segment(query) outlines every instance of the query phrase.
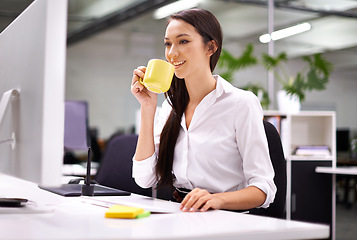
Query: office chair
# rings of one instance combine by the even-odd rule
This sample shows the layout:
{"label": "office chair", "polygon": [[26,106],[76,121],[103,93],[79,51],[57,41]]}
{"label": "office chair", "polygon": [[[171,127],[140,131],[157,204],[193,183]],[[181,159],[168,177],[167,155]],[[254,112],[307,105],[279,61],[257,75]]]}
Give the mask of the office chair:
{"label": "office chair", "polygon": [[275,173],[274,182],[277,188],[277,191],[274,202],[266,209],[262,208],[257,208],[250,210],[251,215],[252,214],[273,217],[278,218],[285,219],[286,192],[287,183],[286,166],[286,161],[284,155],[280,136],[275,127],[270,122],[263,120],[265,130],[268,142],[269,152],[272,163]]}
{"label": "office chair", "polygon": [[135,181],[132,177],[132,159],[135,153],[138,136],[134,134],[119,134],[112,136],[108,142],[101,161],[100,166],[94,179],[100,184],[109,187],[147,196],[152,196],[152,188],[144,189],[137,185]]}

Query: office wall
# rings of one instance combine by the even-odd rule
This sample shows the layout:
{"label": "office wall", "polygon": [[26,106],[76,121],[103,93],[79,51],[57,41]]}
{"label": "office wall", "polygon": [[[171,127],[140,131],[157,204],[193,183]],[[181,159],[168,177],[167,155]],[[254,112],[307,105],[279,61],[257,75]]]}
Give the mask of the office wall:
{"label": "office wall", "polygon": [[[100,137],[107,138],[116,131],[121,130],[129,131],[135,125],[135,113],[140,107],[137,101],[132,95],[130,91],[131,80],[133,71],[137,66],[146,65],[148,60],[152,58],[163,58],[163,38],[154,34],[146,34],[124,31],[126,30],[109,30],[90,38],[67,47],[66,86],[66,99],[77,100],[87,100],[89,103],[89,121],[91,126],[98,128]],[[163,96],[159,96],[159,101],[163,101]]]}
{"label": "office wall", "polygon": [[[150,58],[164,58],[164,50],[163,41],[164,27],[161,34],[133,32],[118,27],[111,29],[75,44],[69,46],[67,50],[66,91],[66,99],[88,100],[90,108],[90,125],[99,128],[99,137],[106,138],[116,131],[123,129],[127,132],[135,123],[135,113],[140,107],[135,98],[131,95],[130,88],[133,69],[140,65],[145,65]],[[312,92],[307,94],[306,99],[302,107],[309,110],[335,110],[337,114],[337,127],[347,127],[357,131],[357,81],[356,77],[341,69],[337,69],[332,75],[326,90],[321,92]],[[257,67],[242,71],[236,74],[235,86],[244,86],[248,81],[259,82],[265,87],[267,75],[262,67]],[[301,60],[292,60],[289,69],[301,69],[302,64]],[[241,47],[236,44],[226,44],[228,49],[240,51]],[[326,55],[330,61],[334,60],[333,55]],[[163,101],[162,93],[159,98],[159,102]]]}

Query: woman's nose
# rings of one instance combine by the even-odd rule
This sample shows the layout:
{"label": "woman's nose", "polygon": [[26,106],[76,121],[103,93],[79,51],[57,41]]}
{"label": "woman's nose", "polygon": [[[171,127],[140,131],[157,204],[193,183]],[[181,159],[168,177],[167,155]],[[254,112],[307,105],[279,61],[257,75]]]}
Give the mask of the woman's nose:
{"label": "woman's nose", "polygon": [[179,53],[178,54],[178,50],[176,46],[172,45],[168,52],[168,56],[171,58],[173,58],[177,57]]}

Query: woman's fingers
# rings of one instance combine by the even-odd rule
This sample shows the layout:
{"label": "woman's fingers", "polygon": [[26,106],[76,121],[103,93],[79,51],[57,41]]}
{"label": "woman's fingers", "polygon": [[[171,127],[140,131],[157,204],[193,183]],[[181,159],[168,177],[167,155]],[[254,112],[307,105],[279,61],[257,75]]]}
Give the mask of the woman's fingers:
{"label": "woman's fingers", "polygon": [[140,78],[144,78],[145,73],[146,69],[147,68],[143,66],[139,66],[138,68],[133,71],[132,85],[136,84],[134,83],[138,81],[139,81]]}
{"label": "woman's fingers", "polygon": [[196,188],[194,189],[185,196],[181,203],[181,207],[180,205],[181,210],[185,211],[189,210],[187,208],[188,205],[187,204],[191,197],[191,196],[195,194],[195,191],[196,193],[198,189]]}
{"label": "woman's fingers", "polygon": [[140,92],[144,89],[144,86],[138,81],[136,81],[132,84],[131,89],[132,93],[135,93],[133,94]]}
{"label": "woman's fingers", "polygon": [[196,188],[190,192],[184,199],[181,203],[180,209],[185,212],[195,212],[198,210],[202,212],[204,212],[210,209],[219,209],[221,208],[224,201],[220,195],[218,194],[212,194],[208,192],[209,191],[202,189]]}
{"label": "woman's fingers", "polygon": [[140,78],[144,78],[145,72],[147,67],[141,66],[139,67],[133,71],[133,74],[131,88],[132,93],[135,93],[133,94],[140,92],[144,89],[144,86],[139,82]]}
{"label": "woman's fingers", "polygon": [[211,195],[210,194],[208,191],[196,188],[197,189],[192,190],[189,194],[187,194],[183,201],[181,203],[181,210],[185,212],[189,211],[193,212],[202,207],[208,199],[207,196]]}
{"label": "woman's fingers", "polygon": [[211,200],[207,201],[200,209],[201,212],[203,212],[207,211],[212,208],[213,210],[213,208],[210,203],[211,203]]}
{"label": "woman's fingers", "polygon": [[202,209],[202,208],[206,203],[209,200],[208,195],[204,195],[198,198],[190,209],[189,211],[192,212],[194,212],[198,210],[198,209]]}

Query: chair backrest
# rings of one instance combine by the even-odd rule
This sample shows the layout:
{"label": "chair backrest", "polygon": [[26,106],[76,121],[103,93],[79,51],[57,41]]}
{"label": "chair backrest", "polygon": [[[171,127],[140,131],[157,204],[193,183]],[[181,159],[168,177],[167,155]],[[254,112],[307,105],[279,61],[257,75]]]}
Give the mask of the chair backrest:
{"label": "chair backrest", "polygon": [[250,210],[250,213],[258,215],[268,216],[273,217],[285,219],[286,194],[287,182],[286,167],[286,163],[279,133],[274,126],[269,122],[264,120],[263,122],[268,142],[269,152],[272,163],[275,173],[274,181],[277,188],[277,191],[274,202],[266,209],[262,208],[258,208]]}
{"label": "chair backrest", "polygon": [[99,184],[110,187],[122,190],[147,196],[152,196],[152,189],[144,189],[137,185],[132,177],[132,159],[135,153],[138,136],[134,134],[127,135],[125,134],[123,135],[118,135],[111,137],[107,144],[106,149],[101,160],[100,166],[96,175],[95,179]]}

